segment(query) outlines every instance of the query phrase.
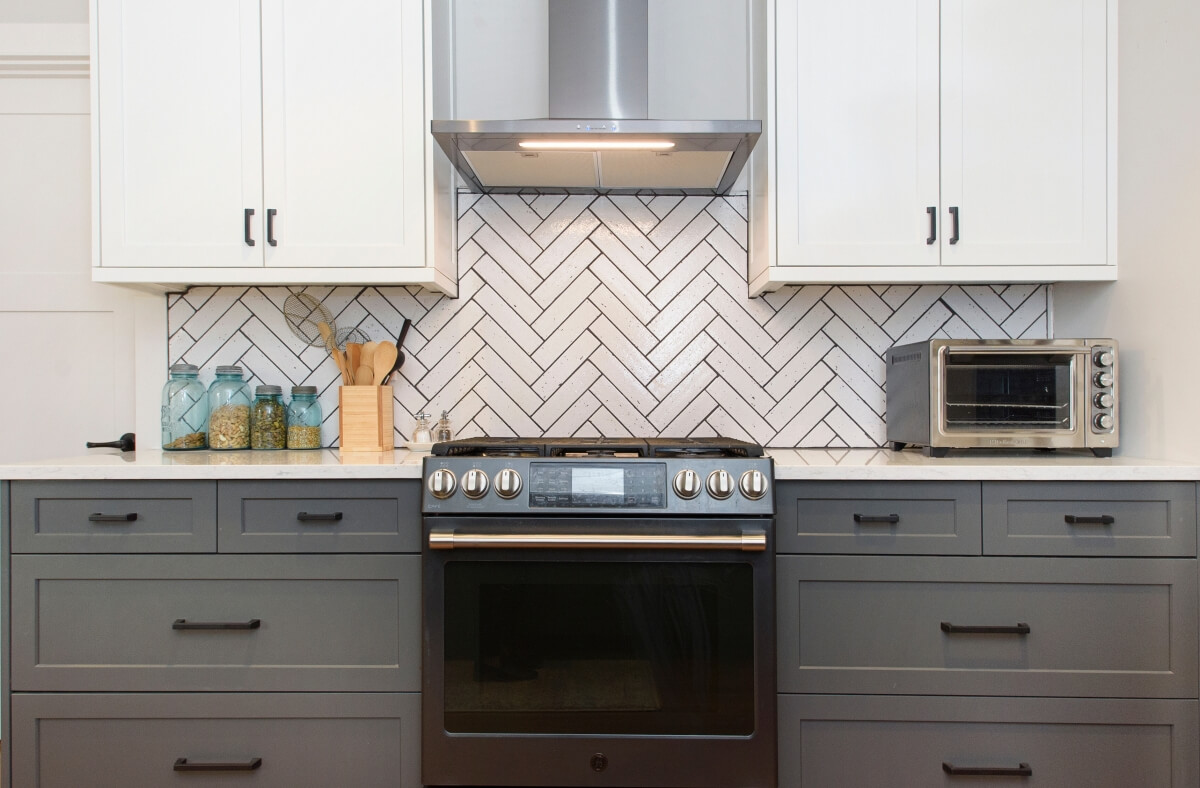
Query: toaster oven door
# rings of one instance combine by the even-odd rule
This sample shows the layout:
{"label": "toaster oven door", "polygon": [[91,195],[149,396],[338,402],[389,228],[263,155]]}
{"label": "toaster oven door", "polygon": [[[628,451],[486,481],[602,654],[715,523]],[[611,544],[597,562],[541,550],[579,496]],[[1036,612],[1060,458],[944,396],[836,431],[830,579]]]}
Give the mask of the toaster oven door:
{"label": "toaster oven door", "polygon": [[979,435],[986,445],[988,436],[1014,435],[1051,436],[1074,435],[1080,432],[1078,377],[1082,357],[1076,351],[1024,350],[986,350],[945,348],[940,373],[941,401],[940,428],[945,435],[961,438],[971,435]]}

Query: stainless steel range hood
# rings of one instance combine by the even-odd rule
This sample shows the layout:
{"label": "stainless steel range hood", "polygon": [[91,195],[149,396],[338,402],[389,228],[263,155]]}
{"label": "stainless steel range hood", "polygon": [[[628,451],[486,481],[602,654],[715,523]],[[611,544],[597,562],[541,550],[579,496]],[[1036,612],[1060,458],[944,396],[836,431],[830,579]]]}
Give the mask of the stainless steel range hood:
{"label": "stainless steel range hood", "polygon": [[733,186],[762,130],[760,120],[648,120],[647,0],[549,0],[549,118],[517,120],[449,120],[432,122],[432,134],[473,192],[514,192],[526,187],[573,192],[667,190],[691,194],[724,194]]}

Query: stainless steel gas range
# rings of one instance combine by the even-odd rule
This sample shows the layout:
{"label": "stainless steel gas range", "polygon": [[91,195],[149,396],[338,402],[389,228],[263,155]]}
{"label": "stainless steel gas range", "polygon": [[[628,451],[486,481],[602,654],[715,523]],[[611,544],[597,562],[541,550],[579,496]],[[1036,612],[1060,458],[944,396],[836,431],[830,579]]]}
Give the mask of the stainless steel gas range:
{"label": "stainless steel gas range", "polygon": [[429,786],[639,786],[643,788],[767,787],[776,785],[774,554],[774,484],[771,461],[758,446],[734,440],[716,439],[470,439],[437,444],[424,463],[423,526],[424,535],[423,778]]}

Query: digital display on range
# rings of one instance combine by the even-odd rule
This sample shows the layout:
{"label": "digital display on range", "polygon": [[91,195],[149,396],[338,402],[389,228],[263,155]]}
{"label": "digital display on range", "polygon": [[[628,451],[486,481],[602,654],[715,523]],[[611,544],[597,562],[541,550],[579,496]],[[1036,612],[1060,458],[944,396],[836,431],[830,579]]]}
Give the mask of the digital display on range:
{"label": "digital display on range", "polygon": [[568,508],[591,507],[644,509],[649,508],[666,508],[666,465],[661,463],[588,463],[584,464],[535,462],[530,464],[529,495],[529,506],[533,508]]}

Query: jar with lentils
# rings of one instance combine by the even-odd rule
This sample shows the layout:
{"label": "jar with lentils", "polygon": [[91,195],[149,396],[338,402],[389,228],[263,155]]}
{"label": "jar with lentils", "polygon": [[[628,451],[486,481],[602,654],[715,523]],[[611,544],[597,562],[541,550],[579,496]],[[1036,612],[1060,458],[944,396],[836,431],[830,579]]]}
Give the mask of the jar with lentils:
{"label": "jar with lentils", "polygon": [[322,409],[317,397],[317,388],[313,386],[292,386],[292,397],[287,409],[287,449],[321,449],[321,425],[323,418]]}
{"label": "jar with lentils", "polygon": [[274,450],[287,448],[287,428],[286,411],[282,398],[282,390],[280,386],[270,385],[258,385],[255,391],[255,398],[251,413],[251,448]]}

